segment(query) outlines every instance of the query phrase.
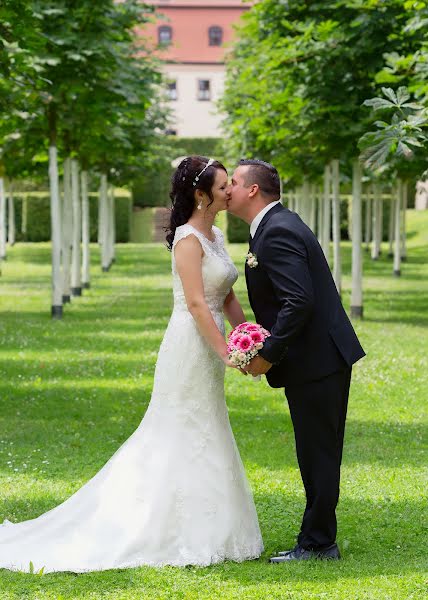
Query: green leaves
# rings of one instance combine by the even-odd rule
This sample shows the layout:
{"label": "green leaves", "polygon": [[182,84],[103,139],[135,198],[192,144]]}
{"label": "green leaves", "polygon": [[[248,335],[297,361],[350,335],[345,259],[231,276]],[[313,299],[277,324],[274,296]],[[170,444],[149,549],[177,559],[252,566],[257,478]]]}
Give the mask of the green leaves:
{"label": "green leaves", "polygon": [[[46,149],[46,120],[48,115],[50,138],[55,139],[61,158],[73,152],[85,166],[113,172],[124,183],[132,170],[143,169],[150,152],[151,141],[163,134],[165,117],[158,100],[158,85],[161,79],[159,65],[144,48],[144,38],[139,36],[137,52],[136,32],[153,15],[153,8],[136,0],[84,0],[77,3],[72,0],[5,0],[6,7],[0,6],[0,47],[0,75],[3,71],[8,77],[0,80],[0,111],[3,107],[4,118],[0,122],[0,145],[8,171],[13,171],[19,163],[34,164],[33,156],[41,157]],[[28,115],[25,119],[18,115]]]}
{"label": "green leaves", "polygon": [[43,575],[44,571],[44,567],[43,567],[37,571],[35,570],[34,565],[32,561],[30,561],[29,566],[29,572],[30,574],[34,574],[39,576]]}
{"label": "green leaves", "polygon": [[371,107],[375,111],[381,110],[392,114],[390,123],[383,120],[374,122],[378,130],[366,133],[359,141],[359,146],[362,151],[361,156],[367,168],[377,170],[385,167],[388,163],[397,169],[401,158],[408,160],[414,158],[416,150],[428,145],[428,136],[424,130],[428,123],[428,113],[421,104],[414,102],[408,102],[411,96],[407,88],[402,86],[396,92],[390,88],[381,88],[385,98],[373,98],[364,102],[365,106]]}

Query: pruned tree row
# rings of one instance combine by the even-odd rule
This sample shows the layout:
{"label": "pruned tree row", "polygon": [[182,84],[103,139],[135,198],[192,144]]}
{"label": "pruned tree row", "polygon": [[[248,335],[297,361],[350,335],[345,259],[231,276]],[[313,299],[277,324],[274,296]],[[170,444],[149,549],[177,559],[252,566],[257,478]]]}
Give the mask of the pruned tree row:
{"label": "pruned tree row", "polygon": [[[100,239],[103,271],[108,271],[115,257],[114,186],[129,184],[153,159],[159,144],[157,140],[165,129],[165,114],[159,101],[160,69],[144,45],[144,38],[135,34],[151,17],[153,8],[136,0],[94,2],[85,0],[76,11],[75,3],[67,0],[61,3],[20,0],[13,2],[8,0],[0,9],[0,255],[5,256],[6,206],[4,179],[15,181],[30,177],[41,182],[48,178],[51,198],[52,258],[52,316],[62,317],[63,304],[82,294],[82,290],[90,286],[89,204],[88,185],[100,186]],[[9,244],[14,240],[13,185],[8,190],[9,212]]]}
{"label": "pruned tree row", "polygon": [[[428,10],[426,3],[386,1],[381,3],[364,0],[357,2],[330,0],[319,2],[260,0],[251,9],[238,33],[238,39],[228,61],[225,91],[222,106],[227,116],[224,122],[230,161],[247,154],[273,162],[279,170],[289,205],[313,229],[315,221],[319,241],[331,265],[336,286],[341,292],[340,217],[340,187],[352,188],[352,236],[353,249],[351,313],[354,318],[363,316],[363,290],[361,270],[361,246],[371,247],[372,258],[376,261],[381,250],[384,193],[392,194],[389,239],[394,260],[392,270],[397,277],[401,272],[401,257],[405,255],[405,208],[409,191],[427,169],[428,145],[427,125],[428,87],[428,40],[426,33]],[[362,208],[367,202],[363,224]]]}

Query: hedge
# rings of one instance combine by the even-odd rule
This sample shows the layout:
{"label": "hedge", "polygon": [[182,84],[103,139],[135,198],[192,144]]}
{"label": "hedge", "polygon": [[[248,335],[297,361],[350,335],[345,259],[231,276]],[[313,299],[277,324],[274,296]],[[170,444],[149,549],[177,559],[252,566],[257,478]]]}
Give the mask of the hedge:
{"label": "hedge", "polygon": [[[169,158],[166,162],[165,157],[159,157],[158,168],[153,169],[136,181],[132,188],[133,202],[136,206],[144,207],[169,206],[170,202],[169,196],[171,181],[171,177],[174,170],[170,163]],[[213,157],[221,161],[223,160],[221,145],[221,140],[217,138],[170,138],[169,143],[174,148],[175,154],[174,158],[181,156],[186,156],[196,154]]]}
{"label": "hedge", "polygon": [[[228,214],[227,223],[227,229],[228,239],[230,243],[244,243],[248,241],[249,232],[249,228],[247,224],[233,215]],[[352,199],[348,197],[340,198],[340,215],[341,221],[340,228],[342,240],[349,240],[351,236],[351,225]],[[383,234],[382,241],[388,241],[389,220],[390,208],[391,204],[388,198],[384,198],[383,205]],[[362,208],[363,240],[364,238],[366,206],[368,205],[363,200]],[[285,200],[283,205],[288,206]],[[332,230],[331,232],[331,240],[332,238]]]}
{"label": "hedge", "polygon": [[[42,194],[21,196],[17,193],[14,197],[16,230],[16,241],[23,241],[36,242],[49,241],[51,238],[50,201],[49,195]],[[116,242],[128,242],[130,233],[131,202],[131,198],[127,196],[115,196]],[[90,225],[90,242],[97,242],[98,218],[98,193],[89,193]],[[25,199],[27,207],[27,231],[25,235],[22,231],[22,216],[23,206]]]}

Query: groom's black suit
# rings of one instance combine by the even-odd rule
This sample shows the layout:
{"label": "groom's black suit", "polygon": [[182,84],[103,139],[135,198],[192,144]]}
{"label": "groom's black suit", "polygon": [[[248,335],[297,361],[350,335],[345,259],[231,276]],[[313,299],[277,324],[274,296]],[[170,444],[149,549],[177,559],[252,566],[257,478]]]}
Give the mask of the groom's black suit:
{"label": "groom's black suit", "polygon": [[256,255],[258,265],[252,268],[246,264],[245,272],[250,303],[257,321],[271,333],[259,355],[274,365],[265,375],[271,387],[284,387],[294,428],[298,461],[306,493],[307,503],[298,541],[301,546],[311,549],[327,547],[335,542],[337,528],[335,511],[339,495],[339,482],[344,430],[352,365],[365,355],[343,307],[324,254],[315,236],[297,215],[278,203],[264,215],[250,244],[250,251]]}

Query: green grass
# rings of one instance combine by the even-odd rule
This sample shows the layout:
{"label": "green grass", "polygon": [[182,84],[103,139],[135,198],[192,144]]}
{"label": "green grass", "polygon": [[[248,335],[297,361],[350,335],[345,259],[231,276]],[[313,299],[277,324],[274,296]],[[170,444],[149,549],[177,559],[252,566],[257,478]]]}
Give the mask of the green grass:
{"label": "green grass", "polygon": [[[339,541],[344,553],[340,563],[310,563],[279,566],[266,564],[270,553],[293,545],[305,501],[295,456],[291,422],[282,392],[246,380],[237,372],[227,372],[226,390],[232,425],[253,488],[266,548],[261,560],[242,564],[227,563],[209,568],[161,569],[143,568],[78,575],[56,574],[40,576],[0,571],[0,599],[165,599],[174,598],[378,600],[424,598],[427,592],[427,505],[426,406],[428,382],[428,214],[408,211],[408,261],[402,265],[402,278],[393,278],[391,261],[383,254],[378,262],[365,257],[364,321],[355,324],[368,356],[355,367],[346,432],[341,497],[338,510]],[[117,262],[109,274],[100,273],[98,248],[93,249],[92,289],[66,307],[63,322],[50,320],[50,250],[48,244],[19,244],[9,251],[0,282],[0,517],[16,521],[32,518],[62,502],[97,471],[139,424],[150,399],[156,355],[172,306],[169,253],[160,245],[118,245]],[[350,285],[350,245],[343,244],[344,304],[349,309]],[[230,251],[242,274],[246,245],[234,245]],[[244,278],[235,286],[249,317]]]}

